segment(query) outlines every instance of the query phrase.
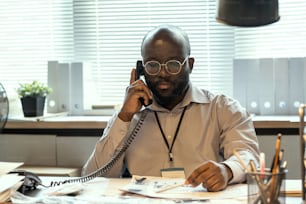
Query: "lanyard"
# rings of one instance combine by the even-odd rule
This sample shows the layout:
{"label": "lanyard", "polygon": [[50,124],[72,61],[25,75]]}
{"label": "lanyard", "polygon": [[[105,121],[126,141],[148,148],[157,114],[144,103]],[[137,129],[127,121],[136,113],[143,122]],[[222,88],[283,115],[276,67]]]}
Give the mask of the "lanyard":
{"label": "lanyard", "polygon": [[156,119],[160,130],[165,143],[168,149],[169,159],[170,163],[171,162],[173,161],[173,157],[172,150],[173,146],[178,134],[181,124],[183,118],[186,110],[187,106],[185,106],[183,111],[180,117],[175,133],[171,146],[169,144],[164,133],[162,128],[156,111],[154,111],[155,117]]}

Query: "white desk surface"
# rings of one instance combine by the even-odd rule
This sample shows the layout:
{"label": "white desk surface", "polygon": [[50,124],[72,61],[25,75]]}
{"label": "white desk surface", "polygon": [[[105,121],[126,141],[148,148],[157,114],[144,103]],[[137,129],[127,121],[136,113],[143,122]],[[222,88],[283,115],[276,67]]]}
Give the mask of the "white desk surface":
{"label": "white desk surface", "polygon": [[[84,203],[92,203],[125,204],[133,204],[156,203],[160,204],[177,203],[198,203],[221,204],[227,203],[234,204],[243,204],[247,203],[247,192],[247,188],[246,184],[238,184],[240,185],[244,185],[243,191],[246,191],[246,192],[239,192],[237,191],[236,195],[231,198],[222,198],[221,196],[205,201],[194,201],[184,202],[180,200],[163,199],[153,198],[146,197],[129,194],[123,195],[119,189],[127,184],[132,180],[128,179],[106,179],[100,177],[90,181],[83,185],[83,192],[76,196],[56,196],[57,202],[64,203]],[[44,185],[49,185],[50,181],[59,180],[64,180],[69,177],[41,177]],[[299,197],[286,197],[286,203],[289,204],[302,203],[302,199]],[[38,190],[31,195],[32,198],[38,198],[51,189],[46,189],[44,190]],[[301,181],[297,180],[290,180],[291,185],[293,184],[299,186]],[[201,192],[200,196],[203,196],[204,199],[207,192]],[[45,198],[45,201],[49,200]]]}

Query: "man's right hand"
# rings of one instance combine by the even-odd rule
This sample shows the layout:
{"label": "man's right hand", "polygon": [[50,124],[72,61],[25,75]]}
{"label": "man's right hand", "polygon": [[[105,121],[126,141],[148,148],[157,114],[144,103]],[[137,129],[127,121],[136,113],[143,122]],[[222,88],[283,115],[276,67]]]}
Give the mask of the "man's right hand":
{"label": "man's right hand", "polygon": [[152,94],[148,87],[147,86],[141,79],[136,81],[135,76],[136,69],[132,69],[131,74],[130,80],[130,84],[126,89],[125,97],[123,105],[118,115],[120,119],[126,122],[131,121],[132,118],[134,114],[138,112],[141,108],[143,104],[141,103],[139,99],[143,97],[144,105],[148,105],[152,99]]}

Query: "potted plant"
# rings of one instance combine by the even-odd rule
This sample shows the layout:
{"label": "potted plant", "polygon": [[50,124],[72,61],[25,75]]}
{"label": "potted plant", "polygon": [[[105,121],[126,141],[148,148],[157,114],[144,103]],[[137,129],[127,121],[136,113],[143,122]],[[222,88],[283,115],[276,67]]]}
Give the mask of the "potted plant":
{"label": "potted plant", "polygon": [[23,111],[25,117],[31,117],[42,116],[44,112],[44,109],[46,96],[52,92],[52,89],[46,85],[37,81],[37,80],[32,81],[34,82],[29,83],[19,84],[19,86],[17,90],[18,95],[21,100],[22,107]]}

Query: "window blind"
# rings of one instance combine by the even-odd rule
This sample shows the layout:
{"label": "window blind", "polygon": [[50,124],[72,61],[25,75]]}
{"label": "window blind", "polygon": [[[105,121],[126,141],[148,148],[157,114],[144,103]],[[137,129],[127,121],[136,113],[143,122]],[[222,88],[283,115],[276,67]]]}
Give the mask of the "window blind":
{"label": "window blind", "polygon": [[304,0],[280,0],[280,10],[281,20],[275,24],[267,26],[254,28],[237,28],[223,25],[216,22],[216,0],[157,0],[151,1],[129,0],[32,0],[13,0],[0,3],[0,80],[6,89],[10,98],[17,97],[15,90],[19,82],[27,82],[37,79],[47,84],[47,61],[56,60],[62,62],[89,62],[91,66],[90,74],[95,88],[94,95],[85,98],[93,104],[120,104],[123,100],[125,89],[129,82],[131,68],[135,66],[136,60],[140,59],[140,47],[142,38],[151,28],[164,23],[172,24],[182,27],[189,35],[191,46],[191,56],[195,58],[194,69],[190,79],[197,85],[217,93],[224,93],[231,96],[233,91],[233,77],[232,70],[233,58],[242,58],[276,56],[305,56],[305,12],[306,6]]}
{"label": "window blind", "polygon": [[7,91],[10,101],[17,97],[16,89],[20,83],[30,82],[33,80],[38,80],[47,84],[47,60],[57,60],[68,61],[73,60],[74,53],[73,48],[73,11],[72,2],[67,1],[53,0],[39,1],[41,0],[29,0],[25,1],[19,0],[14,0],[10,1],[0,1],[0,79],[1,82]]}
{"label": "window blind", "polygon": [[297,57],[305,57],[306,43],[306,22],[306,1],[302,0],[281,0],[279,6],[280,20],[276,23],[266,26],[245,29],[241,28],[235,28],[235,58],[241,59],[244,58],[264,58]]}
{"label": "window blind", "polygon": [[231,71],[229,68],[231,65],[231,58],[224,58],[225,55],[230,56],[233,44],[232,41],[226,42],[229,38],[233,38],[232,29],[220,25],[215,22],[215,17],[216,1],[193,0],[189,1],[179,0],[146,1],[128,0],[119,1],[109,0],[97,1],[93,3],[86,0],[76,0],[74,3],[74,22],[75,34],[76,58],[83,61],[90,61],[92,64],[95,87],[100,87],[95,91],[99,97],[95,103],[103,103],[110,104],[115,102],[121,103],[124,95],[125,89],[129,82],[131,68],[135,67],[137,59],[141,59],[140,52],[141,41],[146,32],[156,26],[164,23],[173,24],[181,27],[189,34],[191,45],[191,55],[196,58],[194,72],[191,76],[193,81],[200,86],[205,87],[214,91],[225,91],[231,94]]}
{"label": "window blind", "polygon": [[156,26],[165,23],[177,25],[186,30],[190,38],[192,55],[195,59],[195,66],[191,78],[198,85],[212,90],[231,94],[231,64],[233,41],[232,29],[215,22],[216,1],[212,0],[194,0],[188,1],[178,0],[156,1],[121,0],[100,0],[92,1],[84,0],[64,1],[14,0],[0,3],[0,16],[1,27],[0,42],[0,51],[1,81],[8,91],[9,95],[14,96],[16,88],[19,82],[26,82],[37,79],[47,83],[47,60],[56,60],[64,62],[75,61],[89,62],[91,66],[91,74],[96,92],[94,97],[86,98],[96,104],[115,104],[122,103],[125,89],[129,82],[130,70],[136,65],[136,60],[140,59],[140,47],[142,39],[146,32]]}

